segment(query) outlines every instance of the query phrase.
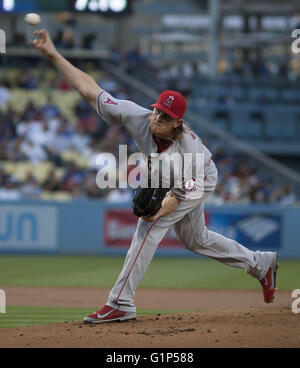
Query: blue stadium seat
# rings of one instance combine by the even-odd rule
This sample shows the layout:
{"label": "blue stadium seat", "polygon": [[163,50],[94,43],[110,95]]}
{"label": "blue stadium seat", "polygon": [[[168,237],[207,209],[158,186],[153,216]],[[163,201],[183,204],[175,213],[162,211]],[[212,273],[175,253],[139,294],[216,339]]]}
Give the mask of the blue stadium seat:
{"label": "blue stadium seat", "polygon": [[246,90],[244,88],[237,86],[233,86],[230,92],[230,94],[234,99],[238,100],[242,100],[246,99]]}
{"label": "blue stadium seat", "polygon": [[295,126],[294,121],[288,121],[284,123],[277,121],[268,121],[266,127],[266,136],[274,140],[281,140],[279,141],[286,140],[293,140],[295,136]]}
{"label": "blue stadium seat", "polygon": [[246,105],[241,105],[233,108],[232,113],[233,120],[232,125],[232,133],[237,136],[242,138],[257,139],[263,139],[264,131],[265,117],[262,109],[258,108],[253,108],[253,106],[245,104]]}
{"label": "blue stadium seat", "polygon": [[219,128],[227,132],[228,132],[230,128],[229,127],[229,121],[226,119],[218,119],[214,120],[213,124]]}
{"label": "blue stadium seat", "polygon": [[296,101],[297,96],[296,95],[296,90],[292,89],[283,89],[281,92],[281,98],[283,101],[290,102]]}
{"label": "blue stadium seat", "polygon": [[248,132],[248,136],[249,138],[262,139],[264,138],[264,132],[265,128],[264,127],[265,123],[263,120],[257,119],[252,119],[250,118],[248,122],[247,130]]}
{"label": "blue stadium seat", "polygon": [[277,88],[273,87],[275,88],[255,87],[250,87],[248,91],[248,96],[249,100],[254,101],[265,99],[268,101],[276,101],[278,98],[278,93]]}
{"label": "blue stadium seat", "polygon": [[296,135],[296,122],[294,112],[291,108],[284,106],[274,106],[269,108],[268,108],[266,113],[267,115],[266,138],[267,137],[271,139],[286,140],[291,140],[295,139]]}
{"label": "blue stadium seat", "polygon": [[279,96],[279,94],[277,88],[273,87],[275,88],[266,88],[263,90],[263,94],[265,95],[267,99],[271,101],[275,101],[278,100]]}
{"label": "blue stadium seat", "polygon": [[292,110],[292,114],[294,123],[295,135],[295,140],[296,140],[300,141],[300,107],[292,107],[291,110]]}
{"label": "blue stadium seat", "polygon": [[248,99],[251,101],[257,101],[260,97],[262,93],[260,88],[256,87],[249,87],[248,92]]}
{"label": "blue stadium seat", "polygon": [[248,133],[247,128],[248,123],[245,119],[243,120],[233,120],[232,124],[231,125],[231,133],[236,136],[242,138],[246,138],[248,137]]}

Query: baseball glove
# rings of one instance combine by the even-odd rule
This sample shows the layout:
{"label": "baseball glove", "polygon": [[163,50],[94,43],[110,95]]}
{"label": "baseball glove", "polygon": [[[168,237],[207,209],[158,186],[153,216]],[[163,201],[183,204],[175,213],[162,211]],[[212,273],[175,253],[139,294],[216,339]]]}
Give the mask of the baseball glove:
{"label": "baseball glove", "polygon": [[[150,217],[154,215],[158,212],[161,207],[162,202],[166,194],[171,188],[152,188],[148,186],[148,188],[144,188],[140,187],[136,190],[134,195],[132,209],[133,207],[133,212],[136,216],[141,217]],[[151,184],[150,183],[149,179],[147,184]]]}

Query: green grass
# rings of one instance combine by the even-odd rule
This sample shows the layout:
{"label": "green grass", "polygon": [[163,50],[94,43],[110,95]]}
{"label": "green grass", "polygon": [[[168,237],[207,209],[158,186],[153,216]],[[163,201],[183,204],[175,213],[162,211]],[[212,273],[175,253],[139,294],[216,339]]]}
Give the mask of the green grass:
{"label": "green grass", "polygon": [[[5,314],[0,314],[0,328],[13,328],[17,327],[37,325],[63,322],[82,321],[84,316],[94,311],[90,308],[74,307],[65,308],[59,307],[35,307],[27,306],[23,307],[17,306],[8,306]],[[186,310],[152,310],[142,309],[137,312],[138,316],[143,316],[167,313],[167,314],[187,312]]]}
{"label": "green grass", "polygon": [[[124,257],[76,256],[54,256],[50,257],[42,256],[0,256],[0,288],[5,285],[28,286],[36,286],[103,287],[112,287],[120,273],[124,261]],[[144,278],[140,284],[140,288],[175,288],[206,289],[229,289],[257,290],[261,288],[256,281],[242,270],[224,265],[215,261],[205,259],[200,258],[155,258],[151,263]],[[280,260],[277,285],[280,290],[292,290],[300,287],[300,261]]]}

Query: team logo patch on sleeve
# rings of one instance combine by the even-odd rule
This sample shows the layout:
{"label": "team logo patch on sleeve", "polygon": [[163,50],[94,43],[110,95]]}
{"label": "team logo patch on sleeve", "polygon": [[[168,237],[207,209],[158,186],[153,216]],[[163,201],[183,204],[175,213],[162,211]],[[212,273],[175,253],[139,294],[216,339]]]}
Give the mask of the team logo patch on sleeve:
{"label": "team logo patch on sleeve", "polygon": [[109,98],[108,97],[106,101],[104,101],[105,104],[118,105],[118,103],[114,101]]}
{"label": "team logo patch on sleeve", "polygon": [[187,180],[183,182],[182,189],[187,192],[195,191],[196,189],[196,181],[194,177],[192,178]]}

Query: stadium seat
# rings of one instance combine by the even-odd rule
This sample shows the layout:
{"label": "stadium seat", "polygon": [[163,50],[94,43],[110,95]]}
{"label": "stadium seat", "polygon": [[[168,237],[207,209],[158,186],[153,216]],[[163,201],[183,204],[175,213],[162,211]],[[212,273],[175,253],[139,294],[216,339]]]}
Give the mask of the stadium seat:
{"label": "stadium seat", "polygon": [[[11,89],[11,106],[16,112],[20,112],[24,110],[29,101],[33,101],[35,105],[40,106],[46,104],[47,93],[41,93],[41,90],[32,90],[32,91],[16,88]],[[72,123],[73,123],[77,120],[74,112],[74,108],[76,104],[81,97],[80,94],[75,91],[58,91],[56,90],[51,93],[53,101],[57,105],[64,116]]]}
{"label": "stadium seat", "polygon": [[229,124],[228,120],[224,119],[217,119],[214,121],[214,125],[223,130],[227,132],[229,132]]}
{"label": "stadium seat", "polygon": [[12,86],[16,86],[17,85],[17,81],[21,73],[21,70],[18,68],[9,68],[4,72],[7,73],[8,78],[12,85]]}
{"label": "stadium seat", "polygon": [[257,101],[264,100],[272,102],[272,101],[276,101],[278,98],[278,92],[276,88],[253,87],[250,87],[248,91],[248,96],[249,100],[253,101]]}
{"label": "stadium seat", "polygon": [[33,175],[40,184],[44,182],[48,176],[50,171],[54,168],[54,164],[48,161],[44,161],[46,162],[41,162],[35,165],[32,165],[31,167],[32,173]]}
{"label": "stadium seat", "polygon": [[52,200],[53,198],[53,193],[48,191],[43,191],[41,195],[41,199],[48,200]]}
{"label": "stadium seat", "polygon": [[68,192],[64,191],[57,191],[59,192],[54,192],[52,198],[53,200],[62,201],[68,201],[72,199],[72,195]]}
{"label": "stadium seat", "polygon": [[72,150],[68,150],[64,152],[63,151],[62,157],[65,162],[75,162],[77,166],[78,166],[81,168],[87,168],[88,166],[88,159],[77,152]]}
{"label": "stadium seat", "polygon": [[262,93],[261,89],[257,87],[250,87],[248,90],[248,99],[251,101],[257,101],[260,97]]}
{"label": "stadium seat", "polygon": [[281,99],[286,102],[291,102],[295,101],[295,94],[293,89],[283,89],[281,92]]}
{"label": "stadium seat", "polygon": [[231,119],[230,109],[226,108],[219,108],[214,111],[212,111],[212,114],[211,119],[214,124],[215,125],[221,129],[227,131],[227,132],[230,131],[230,127]]}
{"label": "stadium seat", "polygon": [[236,100],[241,101],[245,99],[246,99],[246,92],[244,88],[237,86],[233,86],[231,90],[230,91],[230,95]]}
{"label": "stadium seat", "polygon": [[59,180],[60,179],[62,178],[66,170],[66,169],[62,167],[63,168],[55,168],[55,178]]}
{"label": "stadium seat", "polygon": [[248,138],[257,139],[263,139],[264,133],[264,122],[260,120],[252,119],[250,119],[248,123],[248,127],[247,131],[248,135]]}
{"label": "stadium seat", "polygon": [[27,179],[28,175],[32,173],[32,167],[30,163],[26,162],[17,162],[15,168],[15,170],[14,175],[22,182],[23,182]]}
{"label": "stadium seat", "polygon": [[238,120],[234,120],[231,125],[231,130],[230,132],[234,135],[240,138],[247,138],[248,136],[247,125],[247,121],[245,120],[242,121]]}
{"label": "stadium seat", "polygon": [[267,138],[275,140],[279,140],[282,141],[283,139],[292,140],[294,136],[293,131],[294,133],[295,128],[293,123],[294,122],[290,121],[284,123],[277,121],[268,121],[266,125],[266,134]]}
{"label": "stadium seat", "polygon": [[3,165],[1,165],[5,172],[6,173],[10,175],[13,174],[16,164],[15,162],[7,161],[2,161],[1,164]]}
{"label": "stadium seat", "polygon": [[263,95],[270,101],[274,101],[278,100],[279,95],[278,92],[277,88],[273,87],[275,88],[265,88],[263,91]]}
{"label": "stadium seat", "polygon": [[65,191],[59,191],[55,192],[43,191],[41,197],[41,199],[47,200],[64,201],[68,201],[72,199],[72,197],[70,193]]}

